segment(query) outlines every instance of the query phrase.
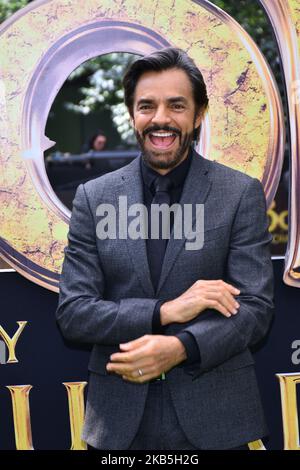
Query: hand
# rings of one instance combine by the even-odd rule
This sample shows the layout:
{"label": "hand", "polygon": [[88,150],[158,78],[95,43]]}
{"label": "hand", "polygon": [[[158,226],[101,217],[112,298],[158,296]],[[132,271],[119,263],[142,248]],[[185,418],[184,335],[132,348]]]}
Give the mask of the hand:
{"label": "hand", "polygon": [[184,323],[193,319],[203,311],[208,308],[212,308],[218,311],[225,316],[229,317],[236,314],[240,305],[236,300],[234,296],[238,295],[240,291],[230,284],[227,283],[222,280],[198,280],[187,290],[180,296],[173,300],[166,302],[162,305],[160,310],[161,314],[161,320],[162,326],[173,322]]}
{"label": "hand", "polygon": [[[107,370],[122,375],[123,379],[138,383],[144,383],[151,379],[159,376],[162,372],[166,372],[187,358],[184,344],[176,336],[153,335],[145,335],[141,337],[125,344],[120,344],[120,347],[123,351],[111,355],[111,360],[106,367]],[[142,377],[139,374],[139,368],[143,373]]]}

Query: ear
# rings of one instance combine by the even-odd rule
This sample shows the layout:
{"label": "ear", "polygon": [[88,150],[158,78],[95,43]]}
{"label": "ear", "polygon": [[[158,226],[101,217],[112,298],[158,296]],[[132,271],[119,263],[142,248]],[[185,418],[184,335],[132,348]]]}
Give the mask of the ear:
{"label": "ear", "polygon": [[129,117],[131,126],[134,128],[135,128],[135,121],[133,116],[129,113]]}
{"label": "ear", "polygon": [[201,109],[196,116],[195,123],[195,129],[199,127],[203,118],[204,114],[202,109]]}

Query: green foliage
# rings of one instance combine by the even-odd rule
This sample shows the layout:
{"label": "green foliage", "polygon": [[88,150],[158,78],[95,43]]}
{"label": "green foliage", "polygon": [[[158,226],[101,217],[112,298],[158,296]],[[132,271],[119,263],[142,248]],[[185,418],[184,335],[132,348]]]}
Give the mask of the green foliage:
{"label": "green foliage", "polygon": [[32,0],[0,0],[0,23],[1,23],[8,18],[14,13],[28,4]]}
{"label": "green foliage", "polygon": [[124,53],[113,53],[94,58],[82,64],[72,72],[68,79],[70,81],[80,81],[84,85],[78,88],[83,98],[76,104],[68,103],[68,107],[76,111],[86,114],[97,109],[102,108],[109,109],[113,106],[123,101],[122,77],[127,67],[137,57],[132,54]]}
{"label": "green foliage", "polygon": [[124,103],[124,96],[122,86],[122,78],[126,69],[138,56],[127,53],[111,53],[90,60],[82,64],[72,72],[68,79],[69,82],[76,81],[81,84],[79,91],[83,97],[76,102],[65,102],[66,108],[72,111],[86,115],[92,112],[104,110],[109,110],[111,114],[111,119],[121,138],[124,142],[131,143],[135,141],[133,129],[130,124],[128,111]]}

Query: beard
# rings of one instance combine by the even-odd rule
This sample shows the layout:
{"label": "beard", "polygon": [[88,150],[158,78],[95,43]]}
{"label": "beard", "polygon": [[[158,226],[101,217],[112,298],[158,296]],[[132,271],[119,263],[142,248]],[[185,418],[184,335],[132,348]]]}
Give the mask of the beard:
{"label": "beard", "polygon": [[[190,133],[183,134],[177,129],[172,128],[167,126],[163,127],[154,126],[149,128],[144,131],[142,136],[136,129],[135,131],[135,135],[142,152],[142,156],[143,160],[146,164],[154,169],[171,169],[178,165],[182,160],[187,150],[192,143],[194,138],[194,130]],[[145,141],[146,135],[151,132],[160,131],[175,131],[179,139],[179,146],[177,150],[163,151],[155,151],[146,149],[145,145]]]}

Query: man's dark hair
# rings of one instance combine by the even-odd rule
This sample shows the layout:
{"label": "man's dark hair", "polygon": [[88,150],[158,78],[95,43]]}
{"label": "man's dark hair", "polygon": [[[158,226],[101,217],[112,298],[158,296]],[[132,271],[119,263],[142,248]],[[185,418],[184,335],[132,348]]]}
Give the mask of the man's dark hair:
{"label": "man's dark hair", "polygon": [[[133,109],[134,95],[137,83],[142,74],[149,71],[159,72],[175,68],[183,70],[187,75],[190,80],[192,87],[196,111],[197,113],[201,111],[205,112],[207,110],[209,101],[205,83],[202,74],[193,61],[186,52],[179,48],[169,47],[152,53],[142,57],[133,62],[126,71],[123,78],[124,100],[132,118],[133,116]],[[200,131],[200,125],[195,131],[195,140],[198,140]]]}

